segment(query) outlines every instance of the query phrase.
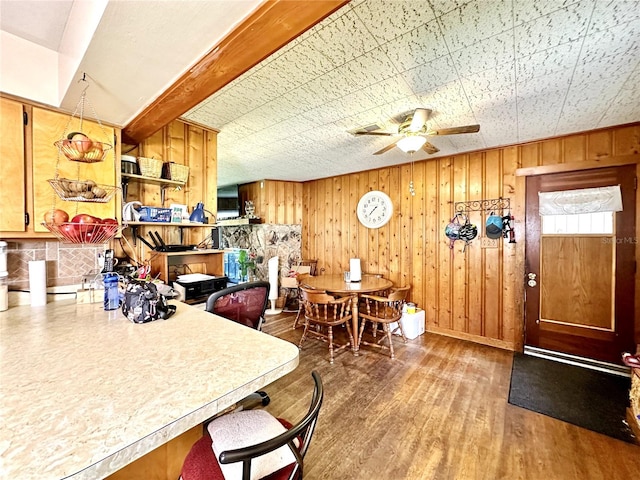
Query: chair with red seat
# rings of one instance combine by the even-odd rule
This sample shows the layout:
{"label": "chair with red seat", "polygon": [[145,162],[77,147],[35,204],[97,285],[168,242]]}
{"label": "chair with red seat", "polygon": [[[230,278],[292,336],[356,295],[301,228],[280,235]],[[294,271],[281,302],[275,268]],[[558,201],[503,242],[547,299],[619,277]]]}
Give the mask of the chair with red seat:
{"label": "chair with red seat", "polygon": [[319,373],[313,370],[314,390],[310,406],[306,414],[297,424],[293,425],[282,419],[277,419],[264,410],[245,410],[220,416],[209,423],[204,436],[195,443],[187,455],[183,464],[181,475],[181,480],[227,480],[234,478],[245,480],[254,479],[283,480],[302,479],[304,459],[314,432],[323,398],[323,384]]}

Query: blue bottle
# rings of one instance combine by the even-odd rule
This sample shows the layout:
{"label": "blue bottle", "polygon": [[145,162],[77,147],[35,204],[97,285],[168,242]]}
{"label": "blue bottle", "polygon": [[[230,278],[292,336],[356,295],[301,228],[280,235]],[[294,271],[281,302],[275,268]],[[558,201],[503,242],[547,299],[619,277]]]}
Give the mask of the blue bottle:
{"label": "blue bottle", "polygon": [[114,273],[105,273],[104,276],[104,310],[106,311],[118,309],[119,305],[118,277],[118,274]]}

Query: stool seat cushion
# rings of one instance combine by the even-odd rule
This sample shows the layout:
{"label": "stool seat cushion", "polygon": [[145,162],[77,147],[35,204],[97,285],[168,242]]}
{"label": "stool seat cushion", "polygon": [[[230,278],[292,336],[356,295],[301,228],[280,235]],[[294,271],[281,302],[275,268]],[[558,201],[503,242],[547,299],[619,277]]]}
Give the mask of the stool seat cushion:
{"label": "stool seat cushion", "polygon": [[[274,417],[265,410],[246,410],[221,416],[210,422],[207,428],[212,441],[212,448],[217,459],[225,451],[254,445],[273,438],[285,432],[286,428]],[[296,461],[294,454],[286,445],[276,450],[260,457],[256,458],[252,461],[251,480],[258,480]],[[242,479],[242,463],[237,463],[219,465],[226,479]]]}
{"label": "stool seat cushion", "polygon": [[[181,480],[223,480],[242,479],[242,463],[222,465],[218,462],[219,453],[225,450],[225,448],[215,453],[209,427],[204,436],[193,445],[186,458],[182,468]],[[294,465],[295,458],[288,448],[284,447],[292,460],[287,463],[281,460],[277,461],[279,449],[271,453],[276,453],[275,459],[267,459],[266,466],[259,471],[257,469],[258,465],[257,459],[252,461],[252,478],[262,478],[270,480],[280,480],[288,478]],[[272,438],[292,426],[287,420],[274,418],[266,412],[259,410],[249,410],[225,415],[216,419],[212,423],[228,416],[234,416],[241,413],[258,412],[266,413],[270,418],[276,421],[279,427],[275,425],[262,414],[257,416],[259,421],[263,420],[269,423],[268,429],[279,430],[276,434],[268,438]],[[241,446],[252,445],[264,440],[247,439]],[[221,467],[225,468],[234,465],[238,471],[224,472]],[[219,431],[219,427],[228,427],[227,422],[223,422],[213,428]],[[241,445],[227,448],[239,448]],[[270,454],[263,456],[268,458]]]}

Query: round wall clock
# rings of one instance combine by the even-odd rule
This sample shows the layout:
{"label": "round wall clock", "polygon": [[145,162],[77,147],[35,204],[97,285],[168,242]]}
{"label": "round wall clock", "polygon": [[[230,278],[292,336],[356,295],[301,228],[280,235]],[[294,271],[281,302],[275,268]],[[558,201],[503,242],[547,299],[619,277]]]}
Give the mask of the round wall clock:
{"label": "round wall clock", "polygon": [[393,213],[393,204],[389,196],[383,192],[379,191],[371,191],[364,194],[360,199],[357,206],[357,215],[360,222],[367,228],[378,228],[386,224],[390,220]]}

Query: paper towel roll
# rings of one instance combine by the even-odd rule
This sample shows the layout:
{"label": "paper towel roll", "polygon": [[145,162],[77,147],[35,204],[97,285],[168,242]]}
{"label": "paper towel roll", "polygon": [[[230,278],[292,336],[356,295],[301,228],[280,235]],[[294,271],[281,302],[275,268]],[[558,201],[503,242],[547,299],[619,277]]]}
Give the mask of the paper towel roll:
{"label": "paper towel roll", "polygon": [[360,282],[361,280],[362,273],[361,272],[361,263],[359,258],[354,258],[356,259],[350,259],[350,281],[353,282]]}
{"label": "paper towel roll", "polygon": [[42,259],[37,261],[29,261],[29,282],[31,306],[39,306],[46,305],[47,301],[47,290],[46,267],[46,262]]}

